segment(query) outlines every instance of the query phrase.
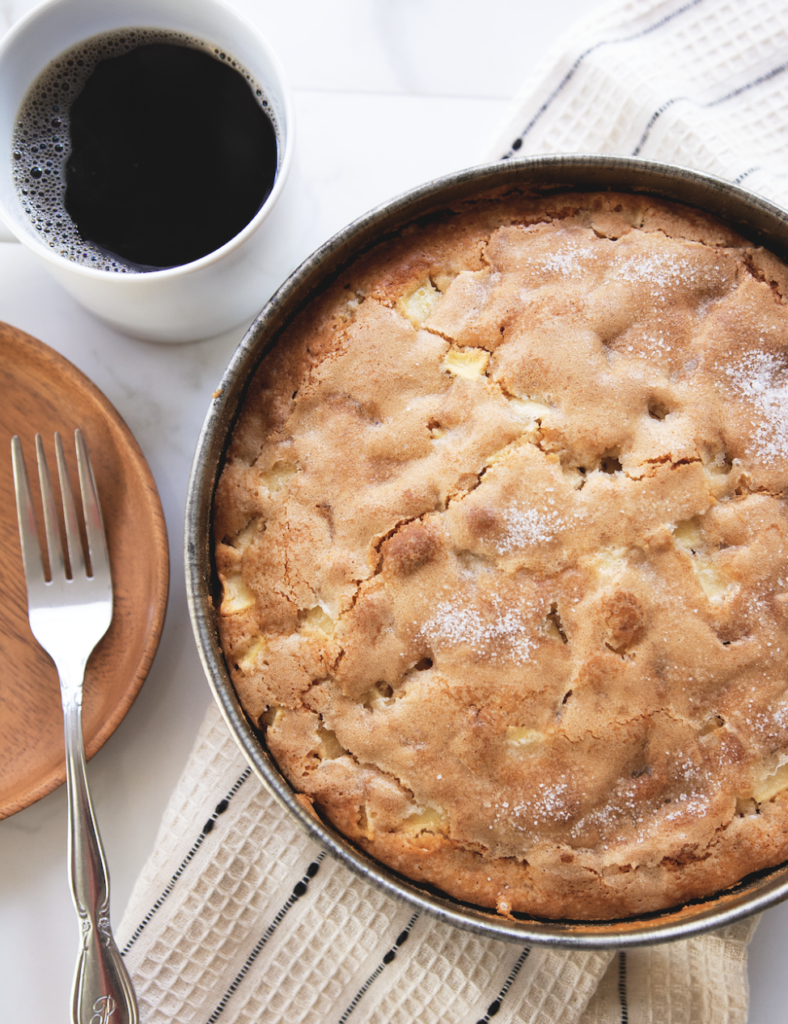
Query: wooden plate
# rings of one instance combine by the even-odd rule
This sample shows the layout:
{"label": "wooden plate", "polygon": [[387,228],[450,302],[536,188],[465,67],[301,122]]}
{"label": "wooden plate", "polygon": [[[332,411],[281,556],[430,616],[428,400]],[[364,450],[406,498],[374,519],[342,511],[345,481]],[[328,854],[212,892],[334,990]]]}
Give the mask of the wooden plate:
{"label": "wooden plate", "polygon": [[40,525],[43,521],[37,484],[34,433],[41,433],[57,493],[53,432],[61,432],[72,484],[78,488],[73,436],[76,426],[83,431],[92,462],[106,528],[114,589],[113,623],[88,662],[83,701],[83,731],[88,758],[100,748],[124,717],[145,679],[160,638],[167,601],[169,564],[166,530],[158,493],[144,458],[134,438],[112,405],[87,377],[52,349],[9,325],[0,323],[0,553],[3,567],[3,587],[0,602],[0,819],[20,810],[59,786],[65,779],[64,749],[58,676],[51,661],[35,641],[29,629],[26,592],[16,519],[10,448],[13,434],[21,437]]}

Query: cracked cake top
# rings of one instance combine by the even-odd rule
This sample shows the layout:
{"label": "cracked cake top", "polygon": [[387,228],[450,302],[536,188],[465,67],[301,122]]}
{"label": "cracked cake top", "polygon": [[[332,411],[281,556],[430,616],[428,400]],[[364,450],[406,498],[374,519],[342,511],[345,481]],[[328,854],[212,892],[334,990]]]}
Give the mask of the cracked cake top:
{"label": "cracked cake top", "polygon": [[416,222],[356,261],[303,310],[262,363],[246,394],[216,493],[214,514],[222,644],[238,696],[290,782],[345,834],[393,869],[477,905],[553,918],[610,919],[656,910],[719,891],[753,871],[788,859],[788,698],[785,662],[788,589],[788,306],[788,272],[779,260],[697,211],[642,196],[599,194],[531,198],[508,191]]}

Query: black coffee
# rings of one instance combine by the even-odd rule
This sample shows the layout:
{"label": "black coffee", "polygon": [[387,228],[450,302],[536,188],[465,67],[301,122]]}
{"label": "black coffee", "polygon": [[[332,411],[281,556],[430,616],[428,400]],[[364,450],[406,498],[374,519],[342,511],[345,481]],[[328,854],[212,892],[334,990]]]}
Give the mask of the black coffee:
{"label": "black coffee", "polygon": [[13,143],[16,187],[31,220],[53,249],[70,259],[110,271],[141,271],[185,264],[212,252],[236,235],[256,214],[272,189],[277,170],[277,138],[261,92],[231,57],[188,37],[140,29],[112,33],[89,40],[52,63],[34,84],[22,109]]}

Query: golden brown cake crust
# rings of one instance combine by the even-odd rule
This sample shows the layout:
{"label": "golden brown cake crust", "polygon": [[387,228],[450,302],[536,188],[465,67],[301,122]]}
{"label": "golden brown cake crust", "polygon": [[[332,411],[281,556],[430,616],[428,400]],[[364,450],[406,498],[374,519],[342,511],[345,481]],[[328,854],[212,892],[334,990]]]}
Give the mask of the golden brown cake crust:
{"label": "golden brown cake crust", "polygon": [[222,642],[238,695],[290,782],[344,833],[393,869],[478,905],[554,918],[607,919],[653,911],[721,890],[750,872],[788,859],[788,697],[785,659],[788,591],[788,275],[783,263],[702,214],[646,197],[600,194],[530,198],[509,193],[490,197],[411,227],[361,259],[304,310],[260,368],[248,392],[217,490],[214,514]]}

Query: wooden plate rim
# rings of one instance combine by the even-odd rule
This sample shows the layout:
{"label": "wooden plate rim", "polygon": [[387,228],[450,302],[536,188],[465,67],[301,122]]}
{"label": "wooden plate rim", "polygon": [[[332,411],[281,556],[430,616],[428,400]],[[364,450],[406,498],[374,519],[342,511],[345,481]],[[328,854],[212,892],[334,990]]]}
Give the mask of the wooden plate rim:
{"label": "wooden plate rim", "polygon": [[[154,566],[155,585],[150,596],[150,624],[136,670],[113,710],[100,728],[85,738],[86,757],[90,760],[114,732],[129,710],[148,674],[160,640],[166,612],[169,589],[169,550],[166,524],[157,488],[148,464],[136,440],[124,420],[109,400],[87,375],[50,346],[8,323],[0,321],[0,339],[11,342],[30,353],[45,366],[50,366],[62,379],[67,378],[73,386],[83,392],[120,439],[130,467],[129,476],[135,476],[141,481],[142,503],[147,509],[152,526],[150,559]],[[0,820],[20,811],[58,788],[65,780],[65,760],[60,766],[21,796],[0,804]]]}

